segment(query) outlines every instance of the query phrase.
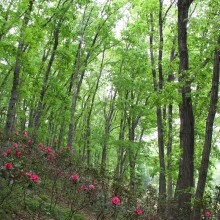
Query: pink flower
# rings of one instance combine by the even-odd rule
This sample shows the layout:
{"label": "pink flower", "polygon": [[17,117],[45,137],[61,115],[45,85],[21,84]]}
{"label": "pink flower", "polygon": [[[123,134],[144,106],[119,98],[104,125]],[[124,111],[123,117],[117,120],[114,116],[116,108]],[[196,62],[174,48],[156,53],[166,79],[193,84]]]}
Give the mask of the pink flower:
{"label": "pink flower", "polygon": [[76,180],[80,179],[78,178],[80,177],[76,174],[74,175],[73,176],[72,174],[71,179]]}
{"label": "pink flower", "polygon": [[3,156],[7,156],[7,152],[3,152],[2,154]]}
{"label": "pink flower", "polygon": [[17,143],[13,143],[13,147],[17,148],[18,146],[18,144]]}
{"label": "pink flower", "polygon": [[48,154],[52,152],[53,151],[48,145],[46,148],[46,151]]}
{"label": "pink flower", "polygon": [[38,150],[41,151],[43,150],[43,147],[39,147]]}
{"label": "pink flower", "polygon": [[43,143],[39,143],[38,147],[39,145],[39,149],[41,147],[42,148],[43,147]]}
{"label": "pink flower", "polygon": [[138,214],[136,215],[142,215],[143,213],[144,212],[140,209],[138,209],[134,211]]}
{"label": "pink flower", "polygon": [[84,185],[82,185],[81,188],[85,190],[88,188]]}
{"label": "pink flower", "polygon": [[11,149],[8,149],[7,152],[7,154],[11,154],[12,153]]}
{"label": "pink flower", "polygon": [[15,131],[14,134],[17,135],[20,133],[17,131]]}
{"label": "pink flower", "polygon": [[28,140],[28,144],[32,144],[33,142],[33,140]]}
{"label": "pink flower", "polygon": [[112,198],[111,203],[116,205],[120,205],[120,199],[116,196]]}
{"label": "pink flower", "polygon": [[25,132],[23,132],[23,136],[26,138],[28,138],[28,134]]}
{"label": "pink flower", "polygon": [[50,154],[49,158],[51,162],[51,163],[55,163],[54,157],[51,155]]}
{"label": "pink flower", "polygon": [[10,163],[8,163],[3,166],[7,169],[10,169],[14,166]]}
{"label": "pink flower", "polygon": [[32,172],[28,172],[27,174],[30,178],[33,174]]}
{"label": "pink flower", "polygon": [[33,173],[30,177],[30,179],[34,181],[35,182],[39,182],[39,180],[40,180],[38,175],[34,174]]}
{"label": "pink flower", "polygon": [[96,187],[92,184],[90,184],[89,187],[89,189],[94,189]]}
{"label": "pink flower", "polygon": [[17,150],[15,152],[15,156],[21,156],[22,154],[23,153]]}
{"label": "pink flower", "polygon": [[71,147],[70,146],[66,146],[67,151],[68,150],[71,150]]}
{"label": "pink flower", "polygon": [[211,217],[212,214],[210,213],[212,212],[206,211],[204,215],[206,216],[204,217]]}

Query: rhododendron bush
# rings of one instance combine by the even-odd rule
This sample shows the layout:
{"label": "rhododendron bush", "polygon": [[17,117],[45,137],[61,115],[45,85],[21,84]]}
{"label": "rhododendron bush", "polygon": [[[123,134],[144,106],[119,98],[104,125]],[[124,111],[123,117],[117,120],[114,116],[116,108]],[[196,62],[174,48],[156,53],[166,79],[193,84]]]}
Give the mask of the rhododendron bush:
{"label": "rhododendron bush", "polygon": [[[61,219],[76,219],[76,213],[84,209],[88,210],[99,219],[126,219],[131,220],[138,219],[155,220],[159,219],[157,209],[157,193],[152,187],[142,192],[132,190],[122,182],[118,186],[114,185],[114,180],[111,175],[103,177],[97,170],[90,168],[84,168],[80,158],[78,158],[76,153],[72,151],[70,147],[53,147],[45,145],[44,142],[34,143],[27,132],[20,134],[16,132],[8,138],[1,136],[0,169],[0,206],[5,208],[9,204],[14,202],[16,208],[19,204],[23,208],[26,214],[26,219],[32,219],[35,215],[37,220],[46,216],[51,219],[56,219],[57,215]],[[205,217],[211,217],[211,212],[205,212]],[[59,211],[56,210],[59,206]]]}
{"label": "rhododendron bush", "polygon": [[[111,185],[112,179],[103,179],[99,173],[95,170],[88,169],[84,169],[77,155],[71,151],[70,147],[55,147],[48,146],[41,142],[34,144],[27,132],[20,134],[16,132],[8,138],[1,137],[1,160],[0,164],[1,168],[0,177],[4,183],[1,187],[0,205],[9,204],[12,198],[20,198],[20,202],[25,207],[30,218],[33,214],[37,212],[39,216],[43,215],[47,215],[52,218],[51,214],[56,206],[60,204],[67,208],[66,219],[71,219],[77,211],[84,209],[90,209],[97,217],[102,218],[108,217],[116,220],[118,217],[128,219],[141,219],[150,214],[143,210],[144,208],[145,198],[141,203],[137,204],[137,198],[133,197],[133,201],[131,207],[128,201],[129,199],[129,187],[120,192],[116,190],[112,193]],[[38,198],[41,202],[34,205],[31,202],[31,198]],[[156,211],[152,217],[157,217]]]}

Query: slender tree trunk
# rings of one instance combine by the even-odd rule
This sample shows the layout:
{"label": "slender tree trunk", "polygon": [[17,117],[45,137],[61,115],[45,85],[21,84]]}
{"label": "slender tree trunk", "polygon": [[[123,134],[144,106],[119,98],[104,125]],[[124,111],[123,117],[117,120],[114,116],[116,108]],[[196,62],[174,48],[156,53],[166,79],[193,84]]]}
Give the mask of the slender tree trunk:
{"label": "slender tree trunk", "polygon": [[21,32],[20,36],[22,40],[20,42],[19,40],[18,47],[16,57],[15,65],[14,69],[13,84],[11,92],[11,95],[8,108],[7,114],[6,125],[5,130],[6,134],[12,133],[15,127],[16,107],[19,97],[19,78],[21,67],[21,58],[23,53],[24,45],[24,30],[28,24],[30,17],[31,12],[33,7],[34,0],[30,0],[28,5],[28,9],[26,10],[25,15],[23,21],[24,21],[21,28]]}
{"label": "slender tree trunk", "polygon": [[101,64],[99,74],[97,78],[95,89],[92,96],[91,105],[88,114],[87,119],[86,134],[85,136],[86,140],[87,156],[87,166],[90,167],[91,163],[91,149],[90,142],[91,126],[91,117],[94,105],[95,97],[98,90],[99,84],[103,69],[104,59],[105,55],[105,51],[104,49],[102,56]]}
{"label": "slender tree trunk", "polygon": [[[161,217],[164,216],[165,210],[166,188],[165,168],[164,149],[164,132],[162,114],[161,106],[157,106],[156,114],[157,116],[157,125],[158,137],[159,159],[160,163],[159,184],[159,212]],[[161,0],[159,0],[160,5],[159,18],[159,31],[160,41],[158,59],[159,82],[157,82],[157,74],[155,68],[155,61],[153,49],[153,41],[154,37],[153,14],[150,14],[151,24],[150,46],[151,63],[152,67],[152,72],[154,87],[154,91],[157,92],[163,89],[163,72],[162,67],[163,45],[163,28],[162,11],[162,7],[163,5]]]}
{"label": "slender tree trunk", "polygon": [[25,131],[26,123],[26,112],[27,110],[26,101],[24,98],[23,103],[23,116],[21,118],[21,130],[20,128],[21,132],[24,131]]}
{"label": "slender tree trunk", "polygon": [[119,134],[119,138],[120,144],[119,142],[118,156],[116,170],[115,177],[116,175],[116,180],[121,181],[123,178],[124,163],[125,159],[125,150],[123,144],[124,139],[125,135],[126,121],[126,116],[125,111],[121,114],[120,127]]}
{"label": "slender tree trunk", "polygon": [[191,219],[192,215],[191,206],[192,190],[194,186],[194,117],[192,105],[190,81],[192,79],[188,78],[186,71],[189,69],[188,60],[187,37],[187,29],[188,13],[190,5],[192,2],[192,0],[178,0],[178,40],[180,63],[180,70],[179,81],[180,85],[179,89],[182,96],[182,101],[179,106],[180,120],[180,145],[182,152],[179,165],[179,172],[178,179],[176,187],[175,196],[175,200],[177,201],[177,205],[176,209],[173,213],[175,218],[181,220]]}
{"label": "slender tree trunk", "polygon": [[108,113],[107,110],[106,112],[107,106],[104,107],[105,126],[104,141],[102,150],[101,167],[101,172],[103,173],[105,171],[106,167],[107,153],[107,149],[108,141],[110,133],[111,125],[114,115],[115,106],[115,102],[117,91],[114,91],[114,93],[112,97],[111,96],[111,101]]}
{"label": "slender tree trunk", "polygon": [[[171,200],[173,196],[173,188],[172,173],[171,175],[172,169],[172,160],[171,155],[172,157],[172,152],[173,130],[173,106],[171,102],[168,106],[168,137],[167,152],[167,156],[168,160],[167,165],[167,172],[168,174],[167,179],[168,177],[167,184],[167,196],[169,209],[168,207],[168,214],[171,210],[172,212],[172,207],[170,206],[169,205]],[[173,42],[173,46],[170,55],[170,63],[172,63],[175,58],[175,48],[176,38],[174,35]],[[172,73],[171,72],[168,76],[168,81],[169,83],[174,81],[174,74]]]}
{"label": "slender tree trunk", "polygon": [[212,82],[211,95],[209,109],[208,116],[206,120],[206,128],[205,139],[202,156],[201,162],[197,187],[195,196],[194,213],[193,219],[196,220],[200,220],[201,218],[201,207],[200,205],[202,201],[205,189],[206,181],[208,170],[210,155],[211,151],[212,141],[213,126],[217,107],[218,99],[219,76],[220,66],[219,68],[220,62],[220,48],[219,50],[220,42],[220,36],[218,40],[218,45],[215,51],[214,56],[213,74],[212,78]]}
{"label": "slender tree trunk", "polygon": [[[129,147],[128,154],[129,158],[130,174],[130,188],[131,192],[134,192],[136,184],[135,180],[136,178],[135,167],[136,169],[135,153],[133,149],[133,147]],[[129,115],[128,119],[129,133],[129,138],[128,136],[131,145],[135,144],[134,143],[135,137],[135,127],[136,127],[134,123],[134,119],[132,119]]]}
{"label": "slender tree trunk", "polygon": [[48,87],[47,86],[49,78],[50,71],[52,67],[55,57],[55,53],[57,49],[59,41],[58,42],[59,36],[59,29],[60,23],[59,23],[57,28],[54,31],[54,43],[52,53],[50,57],[50,59],[48,63],[44,78],[43,85],[40,94],[40,100],[39,100],[37,109],[34,122],[34,126],[33,137],[34,141],[36,141],[38,129],[39,129],[41,117],[42,116],[42,112],[44,108],[44,103],[43,103],[46,92]]}

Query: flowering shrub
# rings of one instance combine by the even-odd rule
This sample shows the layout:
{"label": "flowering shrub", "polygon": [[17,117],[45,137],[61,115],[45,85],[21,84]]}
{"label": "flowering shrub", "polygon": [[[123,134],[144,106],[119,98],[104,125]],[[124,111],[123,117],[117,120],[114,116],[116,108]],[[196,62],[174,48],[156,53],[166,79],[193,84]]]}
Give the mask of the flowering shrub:
{"label": "flowering shrub", "polygon": [[112,198],[111,203],[116,205],[120,205],[120,203],[121,203],[119,198],[115,196],[115,197]]}
{"label": "flowering shrub", "polygon": [[75,174],[76,175],[73,175],[69,178],[73,180],[78,180],[79,178],[79,176]]}
{"label": "flowering shrub", "polygon": [[3,166],[7,169],[12,169],[13,165],[11,163],[7,163]]}
{"label": "flowering shrub", "polygon": [[144,212],[140,209],[138,209],[134,211],[139,215],[142,215],[143,213]]}
{"label": "flowering shrub", "polygon": [[[70,147],[58,148],[57,144],[53,143],[55,147],[46,146],[42,142],[34,144],[26,132],[22,134],[15,132],[10,140],[4,141],[8,144],[3,145],[0,155],[0,182],[4,182],[0,186],[0,205],[10,203],[11,196],[18,197],[21,204],[26,207],[32,219],[33,212],[39,216],[47,215],[48,219],[59,217],[59,213],[55,214],[54,211],[58,204],[62,204],[68,211],[64,215],[66,219],[70,219],[75,215],[77,211],[84,209],[82,208],[90,209],[97,215],[97,219],[110,219],[133,220],[137,219],[154,220],[158,220],[157,203],[158,199],[156,190],[149,185],[147,189],[143,192],[129,188],[128,184],[121,181],[117,181],[119,185],[109,184],[115,182],[111,174],[100,175],[99,170],[83,169],[80,165],[81,158],[77,158],[76,153],[73,154]],[[213,212],[213,207],[207,208],[203,215],[204,219],[211,219],[218,214]],[[36,198],[40,201],[32,204],[30,198]],[[20,189],[19,193],[15,190]]]}

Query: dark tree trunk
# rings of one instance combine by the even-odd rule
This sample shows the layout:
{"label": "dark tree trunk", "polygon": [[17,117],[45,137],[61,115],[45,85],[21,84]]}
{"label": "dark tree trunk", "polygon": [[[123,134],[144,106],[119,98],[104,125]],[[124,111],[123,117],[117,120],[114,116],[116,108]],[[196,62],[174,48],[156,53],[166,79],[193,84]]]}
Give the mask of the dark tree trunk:
{"label": "dark tree trunk", "polygon": [[[172,172],[172,160],[171,155],[172,157],[172,151],[173,131],[173,107],[171,102],[168,106],[168,135],[167,152],[167,156],[168,160],[167,165],[167,175],[168,173],[167,179],[168,177],[167,184],[167,196],[169,209],[168,207],[168,213],[173,209],[171,208],[173,207],[169,206],[169,201],[172,199],[173,195],[173,184],[171,172]],[[175,58],[175,48],[176,38],[174,35],[173,42],[173,46],[170,55],[170,63],[172,63]],[[168,76],[168,82],[173,82],[174,80],[174,74],[172,73],[171,72]]]}
{"label": "dark tree trunk", "polygon": [[192,0],[178,0],[178,44],[179,48],[180,68],[179,81],[180,85],[179,90],[182,96],[182,101],[179,106],[180,122],[180,145],[182,152],[179,164],[179,173],[176,187],[175,196],[175,201],[177,202],[177,206],[173,213],[175,218],[180,220],[191,219],[192,215],[191,207],[192,189],[194,186],[194,117],[192,105],[190,79],[187,75],[186,71],[189,69],[188,62],[187,36],[187,29],[188,13],[190,5],[192,2]]}
{"label": "dark tree trunk", "polygon": [[219,68],[220,62],[220,52],[219,48],[220,44],[220,38],[219,36],[218,43],[218,44],[214,54],[214,58],[213,73],[212,82],[211,95],[209,109],[208,116],[206,120],[206,126],[205,141],[203,149],[202,157],[201,162],[197,187],[195,196],[194,213],[194,220],[200,220],[201,218],[201,207],[200,205],[202,201],[205,189],[207,175],[211,150],[212,141],[213,125],[215,117],[218,100],[219,75],[220,67]]}
{"label": "dark tree trunk", "polygon": [[21,33],[20,36],[22,40],[20,42],[19,40],[18,47],[16,57],[15,65],[14,69],[13,84],[11,92],[11,95],[8,108],[7,115],[5,131],[6,133],[7,134],[12,133],[15,128],[16,107],[19,97],[19,78],[21,66],[21,58],[24,51],[23,52],[24,46],[24,39],[23,41],[24,35],[24,30],[28,24],[30,18],[30,14],[32,10],[33,6],[34,0],[30,0],[28,5],[28,9],[26,10],[23,22],[21,29]]}
{"label": "dark tree trunk", "polygon": [[[162,114],[161,105],[158,105],[156,110],[157,120],[158,141],[159,157],[160,164],[159,183],[159,212],[161,217],[163,217],[165,213],[165,209],[166,189],[166,184],[165,169],[164,148],[164,136],[163,119]],[[162,9],[163,5],[161,0],[159,0],[160,7],[159,14],[159,44],[160,42],[159,49],[158,60],[158,64],[159,82],[157,79],[157,74],[155,68],[155,60],[154,56],[153,47],[154,35],[153,14],[150,15],[151,23],[150,47],[151,62],[152,68],[152,72],[154,87],[154,91],[156,92],[160,92],[163,88],[163,71],[162,67],[163,45],[163,28]]]}
{"label": "dark tree trunk", "polygon": [[121,115],[120,125],[119,136],[119,140],[120,142],[118,152],[118,158],[116,170],[116,177],[119,181],[123,179],[124,164],[126,155],[125,150],[123,144],[124,139],[125,135],[126,121],[126,115],[125,110]]}
{"label": "dark tree trunk", "polygon": [[[136,179],[136,175],[135,170],[136,166],[135,153],[133,149],[134,149],[133,147],[129,147],[128,152],[129,159],[130,173],[130,188],[131,192],[134,192],[136,184],[135,179]],[[135,137],[135,130],[136,126],[134,120],[131,116],[128,116],[128,120],[129,134],[128,133],[129,137],[128,136],[131,145],[135,144],[134,143]]]}

